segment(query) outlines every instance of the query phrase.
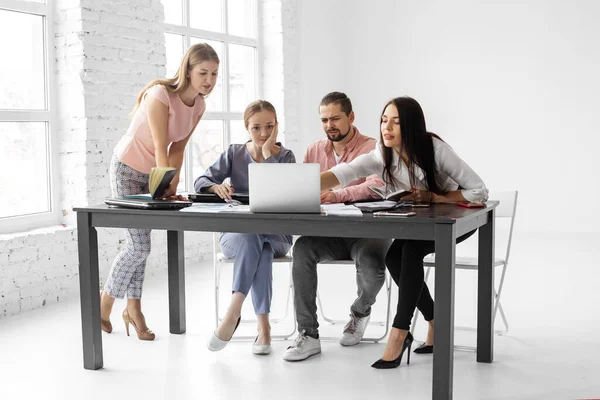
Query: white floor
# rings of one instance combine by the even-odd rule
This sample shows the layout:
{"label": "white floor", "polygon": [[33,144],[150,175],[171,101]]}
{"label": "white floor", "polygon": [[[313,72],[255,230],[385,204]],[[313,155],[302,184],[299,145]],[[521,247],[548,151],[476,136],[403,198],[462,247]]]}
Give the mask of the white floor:
{"label": "white floor", "polygon": [[[206,338],[214,328],[211,264],[188,265],[187,280],[187,334],[169,335],[166,276],[154,276],[145,285],[144,308],[150,327],[158,334],[155,342],[144,342],[126,336],[120,315],[124,302],[117,302],[112,318],[115,329],[111,335],[103,334],[104,368],[98,371],[83,370],[82,362],[78,299],[0,320],[0,399],[42,398],[47,399],[98,399],[117,398],[174,399],[301,399],[340,398],[351,399],[384,398],[426,399],[431,397],[432,356],[412,354],[410,367],[403,363],[399,369],[383,371],[371,369],[370,364],[381,356],[385,344],[363,344],[345,349],[335,342],[323,342],[323,353],[304,362],[287,363],[280,356],[290,341],[274,341],[273,352],[269,357],[251,355],[251,342],[233,342],[221,352],[211,353],[205,347]],[[571,235],[562,239],[555,235],[520,235],[516,234],[503,301],[511,325],[509,333],[495,340],[495,361],[491,364],[476,363],[474,353],[455,351],[454,399],[580,399],[600,398],[600,310],[598,299],[600,244],[599,235]],[[334,279],[330,270],[322,273],[321,289],[328,313],[344,317],[354,290],[352,274],[343,274],[342,284],[329,285]],[[474,315],[472,277],[459,272],[457,278],[456,320],[460,325]],[[285,274],[277,272],[275,302],[280,312],[284,301],[280,288],[285,286]],[[455,342],[470,344],[475,342],[474,333],[456,332]],[[342,326],[322,326],[322,335],[339,335]],[[380,295],[373,318],[381,317],[384,298]],[[252,334],[252,326],[247,325],[237,332]],[[373,327],[371,334],[379,333],[382,327]],[[224,288],[229,287],[226,274],[223,278]],[[273,324],[274,333],[283,327]],[[227,297],[227,289],[223,289],[223,302]],[[420,324],[418,336],[423,332],[424,324]]]}

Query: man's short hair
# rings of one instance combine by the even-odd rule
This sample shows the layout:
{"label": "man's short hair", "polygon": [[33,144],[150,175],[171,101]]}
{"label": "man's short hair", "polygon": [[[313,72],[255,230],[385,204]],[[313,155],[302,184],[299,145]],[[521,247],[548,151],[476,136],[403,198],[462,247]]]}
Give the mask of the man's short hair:
{"label": "man's short hair", "polygon": [[324,96],[321,101],[320,106],[327,106],[331,104],[339,104],[341,109],[345,114],[349,116],[352,111],[352,103],[348,97],[345,93],[337,92],[331,92]]}

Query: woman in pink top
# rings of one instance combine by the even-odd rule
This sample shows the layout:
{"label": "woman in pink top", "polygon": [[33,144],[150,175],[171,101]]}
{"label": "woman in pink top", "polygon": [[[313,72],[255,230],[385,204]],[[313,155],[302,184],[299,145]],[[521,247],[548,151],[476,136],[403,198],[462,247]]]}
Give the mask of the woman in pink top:
{"label": "woman in pink top", "polygon": [[[202,116],[205,110],[205,97],[209,95],[215,85],[218,73],[219,59],[213,48],[207,44],[197,44],[190,47],[182,59],[178,71],[172,79],[158,79],[149,83],[139,94],[128,131],[117,144],[111,161],[110,176],[112,197],[145,193],[149,192],[148,182],[150,169],[154,167],[174,167],[180,171],[183,160],[185,147]],[[150,252],[151,246],[150,229],[126,229],[126,248],[119,253],[115,259],[101,295],[101,326],[103,331],[109,333],[113,330],[109,318],[115,298],[122,298],[127,295],[127,306],[123,313],[127,332],[129,336],[129,323],[133,325],[140,340],[153,340],[156,336],[147,326],[141,308],[141,298],[146,260]],[[175,197],[180,175],[176,175],[163,197]]]}

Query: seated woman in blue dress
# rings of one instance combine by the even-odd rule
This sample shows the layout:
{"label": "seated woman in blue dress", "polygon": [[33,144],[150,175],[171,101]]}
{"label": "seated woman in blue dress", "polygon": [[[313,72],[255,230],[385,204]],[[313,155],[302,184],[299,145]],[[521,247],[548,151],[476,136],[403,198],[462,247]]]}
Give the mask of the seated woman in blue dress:
{"label": "seated woman in blue dress", "polygon": [[[223,349],[229,342],[239,324],[242,306],[247,295],[251,290],[254,309],[258,323],[258,335],[253,345],[253,354],[270,354],[270,330],[269,317],[272,294],[272,261],[274,257],[280,257],[287,254],[292,244],[292,235],[257,234],[251,233],[221,233],[220,243],[223,254],[227,257],[234,259],[231,303],[223,319],[207,343],[209,350],[216,351]],[[248,192],[248,165],[252,163],[296,163],[295,157],[292,151],[283,147],[277,140],[278,126],[276,111],[272,104],[263,100],[257,100],[248,105],[244,113],[244,124],[251,138],[246,144],[232,144],[204,174],[196,179],[194,186],[197,193],[213,193],[224,199],[229,200],[234,192]],[[229,177],[231,184],[223,183]]]}

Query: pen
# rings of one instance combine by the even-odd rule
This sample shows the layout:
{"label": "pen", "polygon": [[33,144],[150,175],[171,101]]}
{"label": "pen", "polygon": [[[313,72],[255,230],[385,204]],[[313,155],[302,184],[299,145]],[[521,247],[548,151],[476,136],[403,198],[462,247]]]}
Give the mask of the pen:
{"label": "pen", "polygon": [[402,217],[400,218],[408,217],[416,215],[416,213],[414,212],[408,212],[404,213],[392,212],[380,211],[382,212],[377,212],[373,213],[374,218],[375,217]]}

